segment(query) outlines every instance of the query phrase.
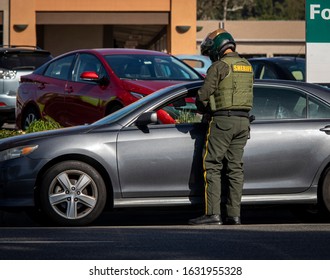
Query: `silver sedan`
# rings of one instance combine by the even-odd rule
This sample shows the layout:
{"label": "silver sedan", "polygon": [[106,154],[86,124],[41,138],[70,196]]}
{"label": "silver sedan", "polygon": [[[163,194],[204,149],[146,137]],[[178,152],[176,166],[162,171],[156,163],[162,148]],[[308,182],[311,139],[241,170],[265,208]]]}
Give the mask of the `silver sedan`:
{"label": "silver sedan", "polygon": [[[192,82],[160,90],[90,125],[81,126],[14,137],[0,141],[0,207],[32,206],[55,224],[79,226],[92,223],[106,208],[189,205],[203,202],[202,152],[207,124],[196,109],[194,102],[196,94],[203,82]],[[254,106],[251,113],[257,118],[251,124],[251,136],[246,147],[244,158],[245,178],[243,197],[243,203],[256,204],[284,204],[291,203],[318,205],[325,211],[330,211],[330,174],[329,170],[330,156],[330,89],[310,84],[295,82],[273,80],[275,81],[256,81],[254,88]]]}

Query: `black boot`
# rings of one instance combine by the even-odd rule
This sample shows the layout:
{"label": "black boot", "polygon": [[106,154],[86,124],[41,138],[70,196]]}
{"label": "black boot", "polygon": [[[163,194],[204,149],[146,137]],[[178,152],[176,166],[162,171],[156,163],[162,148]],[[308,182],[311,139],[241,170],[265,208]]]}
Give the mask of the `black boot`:
{"label": "black boot", "polygon": [[189,222],[189,224],[194,225],[204,225],[202,224],[209,225],[221,225],[222,223],[222,221],[220,215],[204,215],[202,216],[194,219],[190,219]]}
{"label": "black boot", "polygon": [[228,225],[241,225],[241,220],[239,216],[232,217],[228,216],[226,219],[225,224]]}

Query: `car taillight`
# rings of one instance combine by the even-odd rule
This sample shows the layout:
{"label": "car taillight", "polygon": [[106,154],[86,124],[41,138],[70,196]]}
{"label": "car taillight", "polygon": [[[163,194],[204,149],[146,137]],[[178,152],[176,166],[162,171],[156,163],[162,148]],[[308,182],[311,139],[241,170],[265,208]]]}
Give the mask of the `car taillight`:
{"label": "car taillight", "polygon": [[13,70],[0,69],[0,79],[8,80],[10,79],[14,79],[16,77],[17,71]]}
{"label": "car taillight", "polygon": [[4,107],[8,105],[7,104],[3,102],[0,102],[0,107]]}

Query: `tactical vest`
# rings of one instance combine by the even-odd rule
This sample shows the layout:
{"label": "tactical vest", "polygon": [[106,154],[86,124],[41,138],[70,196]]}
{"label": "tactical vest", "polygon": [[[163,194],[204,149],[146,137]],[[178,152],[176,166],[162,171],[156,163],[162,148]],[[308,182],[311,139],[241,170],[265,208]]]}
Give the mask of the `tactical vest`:
{"label": "tactical vest", "polygon": [[224,110],[245,110],[249,111],[252,107],[253,101],[253,72],[252,67],[249,62],[245,59],[240,57],[227,57],[223,57],[221,61],[225,62],[229,67],[229,74],[219,83],[218,88],[214,94],[210,98],[210,105],[212,111]]}

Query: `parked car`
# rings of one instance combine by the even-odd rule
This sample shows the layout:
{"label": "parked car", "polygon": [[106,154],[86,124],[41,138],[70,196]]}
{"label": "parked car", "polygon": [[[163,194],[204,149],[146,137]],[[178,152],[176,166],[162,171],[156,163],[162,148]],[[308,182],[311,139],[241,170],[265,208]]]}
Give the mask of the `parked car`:
{"label": "parked car", "polygon": [[199,55],[195,55],[183,54],[181,55],[176,55],[176,57],[180,59],[184,62],[191,66],[200,73],[205,76],[209,67],[210,67],[212,63],[209,57],[207,56]]}
{"label": "parked car", "polygon": [[254,71],[254,75],[256,79],[278,79],[289,80],[306,81],[306,63],[304,58],[296,57],[259,57],[257,58],[252,58],[248,59],[252,66]]}
{"label": "parked car", "polygon": [[51,54],[47,51],[35,47],[21,46],[0,46],[0,129],[5,121],[15,123],[15,115],[16,93],[19,84],[19,80],[22,75],[25,75],[30,73],[44,63],[52,59]]}
{"label": "parked car", "polygon": [[[35,207],[54,223],[68,226],[86,225],[92,223],[106,208],[189,205],[203,202],[202,150],[207,126],[191,101],[196,95],[202,81],[181,84],[163,89],[151,94],[92,124],[12,137],[0,141],[0,207]],[[258,80],[254,86],[254,105],[252,113],[256,118],[251,125],[251,137],[248,141],[244,154],[245,182],[243,192],[243,204],[286,204],[290,203],[319,205],[329,213],[330,207],[330,89],[311,84],[290,81],[268,80]],[[157,116],[159,112],[167,112],[175,121],[171,124],[163,124]]]}
{"label": "parked car", "polygon": [[21,77],[21,83],[18,90],[17,99],[16,123],[18,128],[26,129],[34,119],[51,119],[66,127],[95,122],[97,120],[159,89],[187,81],[196,81],[204,79],[199,73],[176,58],[168,54],[154,51],[134,49],[90,49],[86,50],[77,50],[59,56],[29,75]]}

